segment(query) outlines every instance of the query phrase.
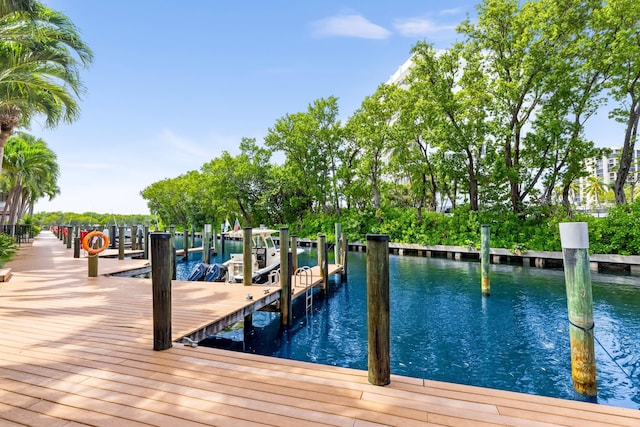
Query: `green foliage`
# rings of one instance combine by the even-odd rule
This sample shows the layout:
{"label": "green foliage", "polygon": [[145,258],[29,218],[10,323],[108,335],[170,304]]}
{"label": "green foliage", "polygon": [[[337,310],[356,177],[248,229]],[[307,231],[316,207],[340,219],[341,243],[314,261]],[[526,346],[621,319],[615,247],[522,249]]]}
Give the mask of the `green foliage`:
{"label": "green foliage", "polygon": [[97,225],[101,226],[118,225],[140,225],[154,226],[158,223],[154,216],[136,214],[128,215],[100,214],[92,212],[86,212],[81,214],[69,212],[41,212],[36,214],[29,220],[31,224],[42,226],[59,225],[77,225],[92,226]]}
{"label": "green foliage", "polygon": [[13,237],[9,235],[5,234],[0,234],[0,267],[4,265],[8,260],[10,260],[14,253],[17,251],[18,247]]}

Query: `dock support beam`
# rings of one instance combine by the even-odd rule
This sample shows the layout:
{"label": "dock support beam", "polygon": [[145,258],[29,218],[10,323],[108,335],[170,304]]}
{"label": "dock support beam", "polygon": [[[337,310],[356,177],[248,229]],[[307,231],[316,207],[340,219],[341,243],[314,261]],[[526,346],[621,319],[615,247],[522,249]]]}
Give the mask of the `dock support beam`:
{"label": "dock support beam", "polygon": [[202,240],[203,256],[203,262],[209,265],[211,257],[211,245],[210,241],[212,226],[211,224],[205,224],[204,227]]}
{"label": "dock support beam", "polygon": [[297,236],[293,235],[290,236],[291,260],[292,258],[291,266],[291,270],[295,272],[298,268],[298,263],[297,242]]}
{"label": "dock support beam", "polygon": [[281,292],[280,296],[281,318],[281,325],[288,327],[292,324],[292,320],[291,299],[292,295],[291,276],[291,272],[289,260],[289,236],[287,227],[282,227],[279,232],[280,242],[280,280]]}
{"label": "dock support beam", "polygon": [[119,238],[118,247],[118,260],[124,260],[125,244],[125,227],[123,226],[119,226],[118,231]]}
{"label": "dock support beam", "polygon": [[144,259],[149,259],[149,247],[150,243],[149,238],[149,226],[144,226],[144,241],[143,248],[144,250],[143,255]]}
{"label": "dock support beam", "polygon": [[342,280],[346,280],[347,278],[347,263],[348,243],[346,233],[342,233],[341,242],[341,252],[340,265],[341,263],[343,268],[342,271]]}
{"label": "dock support beam", "polygon": [[176,250],[175,237],[175,232],[176,226],[171,224],[170,228],[171,244],[171,248],[170,252],[171,252],[170,264],[172,269],[172,273],[171,276],[173,280],[176,280],[177,260]]}
{"label": "dock support beam", "polygon": [[137,242],[138,229],[137,225],[132,225],[131,228],[131,250],[136,250],[138,249]]}
{"label": "dock support beam", "polygon": [[341,227],[341,223],[335,223],[334,228],[335,226],[335,236],[334,257],[334,263],[339,265],[340,261],[340,249],[341,247],[340,242],[342,232]]}
{"label": "dock support beam", "polygon": [[243,230],[243,282],[244,286],[251,286],[253,277],[252,272],[253,265],[251,248],[252,244],[252,227],[244,227]]}
{"label": "dock support beam", "polygon": [[366,257],[367,281],[368,342],[368,381],[374,385],[386,385],[390,383],[390,331],[389,276],[389,253],[388,249],[389,235],[366,235],[367,248]]}
{"label": "dock support beam", "polygon": [[481,228],[481,290],[482,296],[490,296],[490,229],[489,225],[482,225]]}
{"label": "dock support beam", "polygon": [[170,233],[151,233],[152,282],[153,304],[153,327],[154,339],[153,350],[158,351],[167,349],[173,346],[171,338],[172,333],[171,316],[172,312],[171,301],[171,283],[172,269],[171,265],[172,253],[172,238]]}
{"label": "dock support beam", "polygon": [[326,264],[327,266],[327,253],[326,236],[322,233],[318,233],[317,237],[318,237],[317,247],[318,253],[318,265],[320,269],[323,285],[323,292],[326,293],[327,291],[327,286],[328,282],[327,271]]}
{"label": "dock support beam", "polygon": [[185,224],[184,228],[183,237],[183,255],[182,259],[185,261],[188,260],[188,252],[190,247],[190,243],[189,228],[188,224]]}
{"label": "dock support beam", "polygon": [[587,223],[581,222],[559,224],[565,276],[569,323],[572,375],[574,389],[579,393],[592,398],[597,395],[596,366],[594,346],[594,333],[593,310],[591,276],[588,250],[589,244]]}

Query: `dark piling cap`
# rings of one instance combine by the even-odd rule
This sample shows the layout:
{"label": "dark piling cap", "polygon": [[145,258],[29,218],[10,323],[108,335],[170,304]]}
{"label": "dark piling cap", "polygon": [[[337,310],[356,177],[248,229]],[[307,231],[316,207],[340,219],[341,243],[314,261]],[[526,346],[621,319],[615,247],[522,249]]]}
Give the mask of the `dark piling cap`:
{"label": "dark piling cap", "polygon": [[368,234],[367,233],[366,238],[367,241],[387,242],[391,239],[389,239],[389,235],[383,234]]}

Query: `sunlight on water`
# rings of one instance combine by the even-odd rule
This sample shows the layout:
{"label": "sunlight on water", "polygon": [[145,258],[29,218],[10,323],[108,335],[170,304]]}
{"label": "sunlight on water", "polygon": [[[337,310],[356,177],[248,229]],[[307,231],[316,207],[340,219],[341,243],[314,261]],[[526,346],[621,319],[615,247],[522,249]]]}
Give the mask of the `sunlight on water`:
{"label": "sunlight on water", "polygon": [[[480,293],[480,263],[390,255],[391,339],[391,369],[394,374],[572,399],[578,398],[572,389],[566,298],[563,272],[559,270],[528,268],[506,265],[491,265],[491,297],[483,298]],[[280,331],[278,313],[256,313],[250,340],[244,343],[242,330],[231,331],[201,344],[330,365],[367,369],[366,269],[364,253],[350,253],[348,283],[331,282],[328,298],[316,293],[312,312],[306,314],[300,301],[294,305],[294,325],[287,331]],[[601,346],[596,343],[598,386],[598,402],[613,405],[640,409],[640,278],[593,273],[595,335]],[[316,265],[316,252],[309,250],[299,258],[301,265]],[[242,250],[238,242],[227,242],[227,253]],[[178,275],[190,273],[190,268],[180,265]]]}

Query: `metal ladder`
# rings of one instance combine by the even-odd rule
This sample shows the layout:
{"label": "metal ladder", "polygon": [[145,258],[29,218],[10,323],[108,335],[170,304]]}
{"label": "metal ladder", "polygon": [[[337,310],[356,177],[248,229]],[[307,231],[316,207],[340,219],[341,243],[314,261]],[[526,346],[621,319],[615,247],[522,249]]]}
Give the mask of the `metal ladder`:
{"label": "metal ladder", "polygon": [[298,279],[294,282],[296,287],[305,287],[305,300],[306,312],[313,309],[313,287],[312,289],[313,278],[311,269],[307,265],[299,268],[295,271],[294,276]]}

